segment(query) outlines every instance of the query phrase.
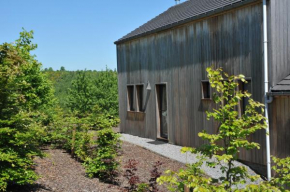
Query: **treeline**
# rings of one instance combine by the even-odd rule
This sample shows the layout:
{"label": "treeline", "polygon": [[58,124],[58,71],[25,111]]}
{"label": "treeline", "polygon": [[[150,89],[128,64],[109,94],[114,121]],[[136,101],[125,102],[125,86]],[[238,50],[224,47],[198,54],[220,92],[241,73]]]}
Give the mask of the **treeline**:
{"label": "treeline", "polygon": [[69,92],[73,86],[77,86],[85,83],[91,88],[88,90],[88,94],[86,97],[90,98],[90,106],[98,105],[102,111],[115,117],[118,117],[118,83],[117,74],[116,70],[112,70],[107,68],[103,71],[88,70],[80,71],[66,71],[64,67],[61,67],[60,70],[55,71],[51,68],[47,69],[48,68],[44,69],[44,72],[53,84],[55,91],[55,95],[58,101],[60,107],[68,111],[68,104],[67,106]]}

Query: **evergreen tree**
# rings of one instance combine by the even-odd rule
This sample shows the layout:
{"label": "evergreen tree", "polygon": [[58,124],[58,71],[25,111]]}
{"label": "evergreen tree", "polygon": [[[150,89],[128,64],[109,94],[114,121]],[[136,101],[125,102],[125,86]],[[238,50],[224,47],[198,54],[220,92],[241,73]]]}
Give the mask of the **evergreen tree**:
{"label": "evergreen tree", "polygon": [[64,66],[61,66],[60,71],[66,71]]}
{"label": "evergreen tree", "polygon": [[94,97],[94,88],[91,80],[88,76],[86,72],[87,71],[77,71],[77,75],[76,79],[72,81],[72,87],[68,89],[68,96],[67,105],[69,109],[73,112],[77,112],[79,117],[84,117],[87,113],[91,112],[93,107],[95,103]]}
{"label": "evergreen tree", "polygon": [[107,71],[102,71],[97,73],[97,76],[94,82],[94,84],[96,88],[96,94],[95,92],[96,98],[96,102],[103,112],[107,113],[114,116],[118,116],[118,88],[118,80],[117,73],[111,70],[107,69],[105,70]]}
{"label": "evergreen tree", "polygon": [[53,95],[50,83],[46,79],[41,70],[41,65],[30,52],[38,47],[30,42],[33,37],[33,32],[24,31],[20,33],[20,37],[15,44],[3,43],[0,47],[0,134],[0,191],[5,190],[8,184],[12,182],[18,184],[33,183],[37,176],[32,169],[33,162],[32,159],[34,155],[40,155],[38,148],[40,138],[44,133],[39,122],[37,122],[37,118],[42,115],[38,111],[51,104]]}

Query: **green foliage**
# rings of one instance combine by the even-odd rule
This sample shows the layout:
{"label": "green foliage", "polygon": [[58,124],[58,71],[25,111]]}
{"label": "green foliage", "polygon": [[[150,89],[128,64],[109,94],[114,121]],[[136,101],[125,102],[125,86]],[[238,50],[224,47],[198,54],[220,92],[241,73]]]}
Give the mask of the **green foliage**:
{"label": "green foliage", "polygon": [[[112,126],[116,126],[119,122],[118,118],[117,75],[116,71],[107,70],[103,72],[89,71],[67,72],[63,66],[59,71],[55,71],[51,68],[41,71],[41,65],[30,52],[38,47],[30,42],[33,37],[33,32],[24,31],[20,33],[20,38],[13,44],[5,43],[0,46],[0,191],[4,191],[9,183],[17,184],[21,184],[33,183],[38,177],[33,170],[33,157],[42,154],[39,148],[41,144],[50,144],[71,151],[72,156],[77,157],[79,160],[88,162],[88,158],[99,163],[104,160],[103,164],[96,175],[103,172],[100,176],[113,173],[118,164],[115,160],[117,148],[119,144],[118,135],[110,130]],[[48,81],[47,77],[52,79],[57,90],[57,95],[62,108],[58,108],[54,95],[52,84]],[[99,138],[96,144],[90,129],[103,130],[98,133]],[[68,100],[68,106],[70,110],[66,109],[64,105],[64,100]],[[104,140],[100,137],[104,137],[109,140]],[[105,166],[104,171],[101,171],[103,166]],[[93,168],[93,162],[89,165]]]}
{"label": "green foliage", "polygon": [[53,92],[50,84],[40,70],[41,65],[30,52],[38,46],[30,42],[33,37],[33,32],[24,31],[20,33],[20,38],[13,44],[5,43],[0,46],[0,133],[0,190],[5,190],[8,184],[13,182],[20,185],[33,182],[37,177],[33,170],[33,164],[32,157],[38,155],[42,155],[38,149],[40,141],[45,132],[42,130],[43,111],[53,103]]}
{"label": "green foliage", "polygon": [[81,124],[79,124],[76,130],[75,136],[74,140],[75,140],[71,147],[72,148],[75,150],[73,151],[76,156],[76,157],[82,161],[84,161],[88,158],[92,156],[93,152],[91,149],[92,149],[92,147],[95,143],[93,139],[93,133],[89,133],[89,128],[87,123],[85,122],[81,122]]}
{"label": "green foliage", "polygon": [[76,72],[72,71],[55,71],[47,69],[48,70],[44,70],[44,72],[47,76],[53,83],[53,84],[55,91],[55,97],[57,98],[59,106],[63,109],[67,111],[68,111],[66,104],[68,95],[68,88],[71,88],[72,84],[72,81],[75,80],[76,76]]}
{"label": "green foliage", "polygon": [[[208,191],[206,192],[215,191],[219,191],[221,192],[226,191],[223,186],[220,186],[216,184],[216,180],[214,180],[210,178],[205,175],[203,170],[200,168],[203,163],[203,162],[207,160],[203,155],[199,155],[198,157],[198,161],[195,163],[191,164],[187,164],[187,168],[186,169],[182,169],[177,172],[176,172],[169,170],[165,172],[166,174],[157,179],[158,183],[161,184],[166,184],[169,191],[175,192],[176,191],[183,192],[185,188],[185,187],[190,188],[195,190],[192,191]],[[185,149],[184,147],[183,152],[189,151],[194,152],[189,148]]]}
{"label": "green foliage", "polygon": [[86,118],[79,118],[74,114],[64,114],[62,110],[58,109],[59,110],[55,110],[55,115],[54,113],[53,119],[50,123],[46,128],[46,142],[51,144],[56,147],[62,148],[66,150],[71,152],[72,156],[76,156],[79,160],[83,161],[91,155],[91,146],[94,145],[93,138],[93,134],[89,133],[90,125]]}
{"label": "green foliage", "polygon": [[92,86],[92,82],[90,78],[86,75],[85,71],[77,71],[77,75],[76,79],[72,81],[72,87],[68,89],[68,98],[67,105],[69,109],[73,112],[78,112],[81,118],[81,116],[83,117],[87,115],[87,113],[90,113],[95,103],[94,99],[94,87]]}
{"label": "green foliage", "polygon": [[118,117],[118,83],[117,72],[109,69],[107,69],[104,71],[82,71],[80,72],[60,70],[61,71],[56,71],[45,69],[45,73],[53,83],[55,88],[55,96],[57,97],[59,104],[64,110],[68,110],[66,103],[67,103],[68,91],[69,89],[73,89],[72,84],[73,81],[77,81],[78,73],[85,73],[85,75],[89,80],[92,85],[92,91],[93,93],[91,98],[94,104],[99,106],[100,111],[106,116],[107,115],[113,116],[114,118]]}
{"label": "green foliage", "polygon": [[[217,160],[217,162],[212,161],[207,163],[212,165],[210,166],[220,165],[223,173],[225,173],[225,176],[218,179],[224,185],[225,189],[230,190],[234,185],[243,184],[247,178],[254,179],[250,177],[244,167],[234,167],[233,163],[238,157],[239,150],[242,148],[248,150],[260,147],[258,143],[248,141],[247,137],[259,130],[266,128],[266,119],[263,114],[264,110],[262,104],[253,100],[250,93],[238,90],[238,80],[247,83],[243,75],[235,76],[230,76],[226,73],[222,73],[221,69],[214,70],[211,68],[207,69],[209,79],[212,87],[216,89],[216,91],[213,96],[214,100],[218,107],[212,112],[207,112],[208,119],[212,118],[220,123],[217,134],[209,134],[205,132],[199,133],[199,136],[210,143],[202,147],[199,151],[203,154],[209,157],[214,156]],[[246,107],[244,114],[240,115],[237,110],[243,98],[247,99],[249,104]]]}
{"label": "green foliage", "polygon": [[116,127],[120,122],[119,118],[113,116],[108,114],[104,114],[102,111],[102,109],[97,105],[95,105],[92,110],[92,111],[87,117],[88,122],[90,122],[91,129],[98,130],[99,130],[107,128]]}
{"label": "green foliage", "polygon": [[270,185],[269,183],[265,182],[264,183],[260,183],[262,184],[256,185],[252,184],[245,187],[244,189],[236,190],[238,192],[281,192],[281,190],[276,187]]}
{"label": "green foliage", "polygon": [[57,107],[47,111],[45,119],[45,130],[46,134],[43,138],[43,143],[48,144],[57,145],[55,146],[65,148],[65,143],[67,143],[67,136],[68,132],[72,129],[73,124],[69,124],[74,122],[69,116],[65,116],[61,108]]}
{"label": "green foliage", "polygon": [[96,176],[102,180],[108,181],[112,182],[117,173],[116,171],[120,163],[116,161],[117,153],[118,155],[118,150],[120,147],[120,136],[117,132],[116,134],[112,129],[104,129],[97,132],[97,142],[96,140],[97,147],[96,152],[94,156],[90,158],[87,158],[85,163],[86,171],[89,177],[93,177]]}
{"label": "green foliage", "polygon": [[59,147],[71,152],[72,156],[83,162],[86,169],[89,177],[98,177],[101,179],[108,181],[113,181],[114,177],[117,173],[116,170],[119,164],[116,160],[118,150],[120,147],[120,135],[112,131],[112,127],[108,125],[104,128],[97,131],[90,131],[95,122],[92,122],[90,116],[88,117],[79,118],[79,115],[77,113],[73,114],[67,113],[63,113],[61,110],[56,113],[53,119],[46,128],[47,136],[46,140],[55,146]]}
{"label": "green foliage", "polygon": [[136,190],[138,192],[146,192],[150,191],[150,189],[149,184],[145,183],[142,183],[138,184],[138,186]]}
{"label": "green foliage", "polygon": [[276,164],[272,167],[276,174],[275,177],[270,181],[270,185],[279,187],[282,191],[290,191],[285,189],[285,187],[289,187],[287,188],[290,189],[290,157],[282,159],[274,157],[272,157],[272,158],[274,162]]}
{"label": "green foliage", "polygon": [[119,113],[118,109],[118,81],[117,72],[112,70],[106,69],[106,71],[102,71],[98,72],[94,81],[94,85],[96,88],[95,94],[96,98],[96,104],[101,108],[104,113],[109,114],[112,116],[117,117]]}
{"label": "green foliage", "polygon": [[[69,151],[71,151],[71,154],[80,160],[85,162],[84,164],[90,177],[96,176],[105,180],[113,180],[116,170],[118,163],[115,159],[117,155],[117,146],[119,146],[119,136],[112,131],[112,127],[119,124],[119,119],[111,115],[98,106],[95,96],[96,96],[96,87],[94,87],[87,71],[78,71],[76,78],[72,83],[72,86],[69,90],[67,105],[69,108],[69,113],[63,113],[60,109],[59,113],[55,113],[54,117],[55,121],[51,121],[47,127],[48,137],[48,141]],[[97,135],[98,138],[96,142],[93,137],[93,133],[89,131],[94,129],[94,130],[98,130]]]}
{"label": "green foliage", "polygon": [[66,71],[64,66],[61,66],[60,71]]}
{"label": "green foliage", "polygon": [[[237,186],[239,184],[244,184],[246,179],[257,180],[257,176],[250,176],[247,172],[246,168],[242,166],[235,167],[233,163],[236,160],[241,149],[251,150],[249,149],[260,148],[258,143],[248,141],[247,137],[259,130],[266,128],[266,119],[263,115],[263,104],[260,103],[253,100],[250,93],[238,90],[238,81],[247,83],[243,75],[231,76],[222,72],[222,69],[215,70],[211,68],[207,69],[209,79],[211,86],[215,91],[213,95],[213,99],[217,107],[213,112],[207,112],[208,120],[212,118],[219,123],[217,134],[208,134],[205,130],[197,135],[208,142],[199,149],[193,149],[187,148],[183,149],[184,152],[189,151],[196,154],[201,154],[201,161],[189,166],[187,170],[181,170],[180,172],[176,173],[169,172],[169,176],[165,176],[160,179],[160,183],[169,183],[169,189],[177,188],[181,190],[186,184],[186,186],[194,189],[194,191],[230,191],[234,190],[233,186]],[[204,177],[200,167],[204,161],[208,165],[206,166],[213,167],[219,165],[224,176],[219,178],[216,180]],[[237,110],[240,104],[243,99],[247,99],[249,104],[246,107],[244,114],[239,114]],[[215,160],[211,159],[213,156]]]}

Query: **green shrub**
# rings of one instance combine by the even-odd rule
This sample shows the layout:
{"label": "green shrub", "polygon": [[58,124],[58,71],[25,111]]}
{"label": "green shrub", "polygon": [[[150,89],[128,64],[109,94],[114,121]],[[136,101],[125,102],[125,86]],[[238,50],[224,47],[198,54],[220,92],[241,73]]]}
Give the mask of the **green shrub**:
{"label": "green shrub", "polygon": [[136,190],[138,192],[146,192],[150,191],[150,189],[149,184],[145,183],[142,183],[138,184],[138,186]]}
{"label": "green shrub", "polygon": [[61,148],[66,150],[70,152],[73,157],[77,157],[79,160],[84,161],[87,157],[91,156],[92,150],[92,146],[94,145],[93,138],[93,133],[89,133],[90,128],[90,124],[86,118],[77,118],[75,114],[71,113],[65,115],[60,110],[54,117],[52,122],[46,127],[47,133],[47,138],[46,140],[50,142],[53,146]]}
{"label": "green shrub", "polygon": [[119,108],[118,103],[119,105],[118,98],[118,74],[116,71],[110,70],[106,68],[106,69],[107,70],[98,72],[93,82],[96,89],[95,88],[96,103],[101,109],[104,114],[108,114],[115,117],[118,117],[119,113]]}
{"label": "green shrub", "polygon": [[33,157],[37,155],[42,155],[38,148],[40,137],[45,134],[41,130],[39,125],[34,122],[30,115],[25,112],[20,112],[14,116],[8,121],[0,120],[0,185],[0,191],[5,189],[9,183],[15,183],[21,185],[29,183],[33,183],[38,177],[33,170]]}
{"label": "green shrub", "polygon": [[93,137],[93,133],[89,133],[87,128],[82,127],[82,130],[76,133],[75,144],[74,149],[75,147],[74,155],[75,153],[76,157],[82,161],[84,161],[91,156],[92,156],[93,152],[93,143],[94,145]]}
{"label": "green shrub", "polygon": [[91,158],[87,158],[86,162],[84,164],[86,168],[86,171],[89,177],[95,177],[95,176],[101,179],[102,180],[109,182],[114,182],[114,179],[117,173],[116,171],[119,165],[119,163],[116,159],[116,158],[118,154],[118,150],[120,147],[120,136],[117,132],[116,134],[112,129],[104,129],[97,132],[97,142],[96,140],[97,147],[96,152]]}
{"label": "green shrub", "polygon": [[39,111],[44,111],[46,107],[50,106],[53,100],[53,91],[50,84],[40,70],[41,64],[29,53],[38,46],[30,42],[33,37],[33,32],[24,31],[20,33],[20,38],[13,44],[3,43],[0,47],[0,134],[0,190],[4,191],[9,183],[22,185],[33,182],[37,177],[33,170],[33,157],[42,153],[38,150],[41,139],[44,135],[44,131],[42,126],[43,114]]}
{"label": "green shrub", "polygon": [[80,119],[81,118],[86,117],[88,113],[92,112],[92,107],[94,106],[96,102],[94,99],[94,88],[91,80],[86,72],[87,71],[77,71],[76,79],[72,81],[72,86],[68,90],[68,94],[66,106],[71,110],[69,111],[76,112],[76,113]]}
{"label": "green shrub", "polygon": [[[168,170],[164,173],[167,175],[163,175],[159,178],[157,180],[159,184],[166,184],[166,186],[169,191],[176,192],[184,192],[185,187],[190,188],[195,190],[193,191],[204,191],[208,192],[213,191],[219,191],[221,192],[226,191],[224,187],[216,185],[216,181],[206,176],[204,172],[201,168],[202,164],[208,159],[204,156],[200,155],[197,162],[192,164],[188,164],[186,165],[186,169],[182,169],[177,172],[171,171],[172,170]],[[192,149],[188,148],[184,148],[182,152],[185,152]]]}
{"label": "green shrub", "polygon": [[272,157],[273,161],[274,161],[275,165],[272,167],[276,174],[275,177],[272,178],[270,182],[271,185],[277,187],[283,191],[287,191],[286,188],[287,187],[289,192],[290,186],[290,157],[279,159],[281,158]]}
{"label": "green shrub", "polygon": [[96,104],[93,108],[91,113],[86,118],[89,123],[92,130],[99,130],[107,128],[110,128],[118,126],[120,122],[119,118],[113,116],[108,114],[105,114],[103,113],[101,108],[97,105]]}

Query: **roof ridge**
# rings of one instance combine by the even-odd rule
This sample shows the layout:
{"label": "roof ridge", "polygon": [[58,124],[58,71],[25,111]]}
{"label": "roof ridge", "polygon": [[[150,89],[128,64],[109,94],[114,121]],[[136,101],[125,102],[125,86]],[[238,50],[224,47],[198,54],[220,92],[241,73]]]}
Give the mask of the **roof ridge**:
{"label": "roof ridge", "polygon": [[243,4],[247,2],[253,2],[259,0],[186,0],[179,4],[170,7],[166,10],[137,28],[121,38],[115,42],[116,44],[145,35],[161,30],[165,29],[170,28],[176,25],[194,20],[194,19],[202,17],[208,14],[217,10],[224,11],[225,7],[234,6],[234,4]]}

